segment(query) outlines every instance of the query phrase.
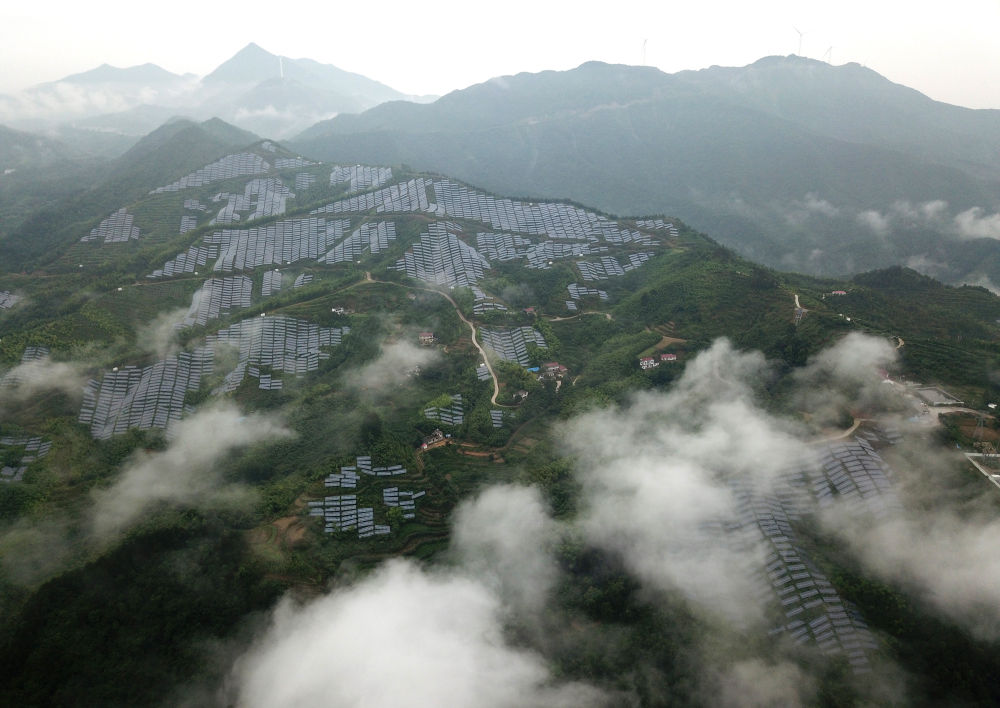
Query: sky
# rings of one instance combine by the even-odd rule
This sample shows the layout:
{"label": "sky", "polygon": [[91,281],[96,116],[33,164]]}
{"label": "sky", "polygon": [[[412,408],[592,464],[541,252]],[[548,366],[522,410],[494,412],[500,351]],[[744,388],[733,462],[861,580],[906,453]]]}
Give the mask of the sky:
{"label": "sky", "polygon": [[115,0],[94,0],[86,3],[40,0],[32,3],[4,3],[0,23],[0,92],[10,92],[106,64],[122,67],[151,62],[173,72],[205,75],[252,40],[270,52],[295,58],[306,57],[365,75],[409,94],[442,94],[497,76],[550,69],[566,70],[589,60],[655,66],[669,73],[714,65],[743,66],[764,56],[797,54],[838,64],[856,62],[941,101],[977,108],[1000,108],[1000,0],[956,0],[946,3],[857,0],[820,3],[785,0],[681,2],[620,0],[589,9],[588,4],[558,0],[507,0],[501,4],[448,0],[313,3],[290,0],[279,2],[206,3],[182,0],[156,5]]}

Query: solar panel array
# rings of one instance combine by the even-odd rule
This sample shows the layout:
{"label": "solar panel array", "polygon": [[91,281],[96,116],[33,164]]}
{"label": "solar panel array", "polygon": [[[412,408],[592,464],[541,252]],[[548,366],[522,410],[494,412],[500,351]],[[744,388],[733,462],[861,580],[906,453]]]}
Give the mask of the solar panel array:
{"label": "solar panel array", "polygon": [[574,300],[579,300],[584,297],[593,296],[597,296],[600,300],[605,301],[609,299],[608,293],[605,291],[580,285],[576,283],[572,283],[567,287],[570,297]]}
{"label": "solar panel array", "polygon": [[[21,358],[20,363],[25,364],[35,361],[42,361],[48,359],[51,351],[46,347],[42,346],[27,346],[24,351]],[[9,387],[17,387],[22,383],[23,379],[22,375],[15,369],[0,377],[0,388]]]}
{"label": "solar panel array", "polygon": [[411,277],[433,284],[453,286],[470,286],[483,277],[485,270],[489,268],[489,263],[476,249],[460,240],[454,234],[449,232],[444,224],[435,222],[428,225],[428,230],[420,235],[420,239],[394,266],[395,270],[404,271]]}
{"label": "solar panel array", "polygon": [[527,268],[538,269],[548,269],[551,260],[601,254],[608,251],[608,247],[589,242],[575,242],[567,243],[547,240],[536,243],[522,236],[509,234],[488,233],[477,233],[477,246],[485,257],[503,262],[522,258],[527,260]]}
{"label": "solar panel array", "polygon": [[[359,539],[390,533],[390,525],[379,525],[374,523],[374,507],[357,507],[357,494],[327,496],[322,500],[308,502],[309,515],[325,518],[325,532],[357,530]],[[358,456],[354,465],[341,467],[339,472],[328,475],[323,484],[329,488],[356,489],[361,474],[376,477],[393,477],[406,474],[407,470],[401,465],[373,466],[371,456]],[[399,507],[403,509],[403,519],[415,518],[415,500],[425,495],[424,491],[401,491],[396,487],[383,488],[383,504],[387,507]]]}
{"label": "solar panel array", "polygon": [[342,495],[340,496],[328,496],[321,502],[309,502],[309,514],[313,516],[322,516],[325,521],[325,532],[357,530],[359,540],[376,535],[386,535],[390,533],[390,527],[386,525],[375,525],[374,520],[374,509],[370,507],[357,507],[357,495]]}
{"label": "solar panel array", "polygon": [[152,272],[147,278],[171,277],[185,273],[194,273],[199,266],[206,266],[207,262],[218,257],[219,253],[219,246],[193,246],[172,260],[165,263],[163,267]]}
{"label": "solar panel array", "polygon": [[[337,328],[320,327],[306,321],[284,316],[275,316],[246,319],[205,338],[207,343],[212,344],[218,342],[227,343],[239,349],[239,363],[232,373],[226,375],[220,392],[230,392],[236,390],[247,375],[260,379],[262,375],[259,366],[299,376],[318,369],[320,360],[329,358],[329,354],[319,348],[340,345],[343,336],[351,331],[349,327]],[[275,386],[262,386],[272,381],[269,377],[261,381],[261,388],[280,388],[280,381],[275,379]]]}
{"label": "solar panel array", "polygon": [[338,201],[311,212],[315,214],[326,213],[362,213],[374,210],[378,213],[401,213],[427,211],[429,207],[426,189],[432,182],[423,178],[416,178],[408,181]]}
{"label": "solar panel array", "polygon": [[527,258],[527,249],[533,245],[532,241],[519,235],[487,232],[477,233],[477,248],[488,260],[498,260],[502,262],[519,259]]}
{"label": "solar panel array", "polygon": [[769,492],[758,492],[739,482],[730,483],[738,502],[738,522],[742,529],[757,530],[766,550],[764,579],[770,587],[784,620],[769,633],[773,635],[788,633],[796,643],[815,642],[824,653],[844,653],[855,672],[865,672],[871,667],[867,652],[877,649],[877,645],[865,622],[855,608],[842,599],[827,577],[815,566],[797,543],[793,524],[812,511],[813,504],[807,471],[791,471],[782,474]]}
{"label": "solar panel array", "polygon": [[489,369],[485,363],[481,363],[476,370],[477,379],[481,381],[487,381],[491,379],[491,375]]}
{"label": "solar panel array", "polygon": [[604,238],[608,243],[616,245],[634,245],[653,246],[658,245],[657,241],[647,234],[632,230],[626,229],[620,230],[608,230],[603,234]]}
{"label": "solar panel array", "polygon": [[890,479],[891,470],[867,439],[859,436],[852,442],[836,442],[825,446],[820,459],[823,474],[814,481],[814,490],[821,507],[833,503],[835,497],[861,500],[869,512],[879,517],[900,509],[900,502]]}
{"label": "solar panel array", "polygon": [[550,241],[543,241],[529,248],[526,253],[527,267],[533,269],[546,269],[550,267],[550,262],[559,259],[595,255],[607,252],[609,247],[587,242],[583,243],[561,243]]}
{"label": "solar panel array", "polygon": [[798,643],[813,642],[825,653],[844,655],[854,671],[860,674],[871,670],[869,653],[878,649],[877,642],[858,610],[842,598],[824,573],[820,571],[797,542],[794,524],[815,510],[837,502],[851,504],[853,509],[880,517],[900,505],[890,480],[891,472],[871,443],[875,438],[858,437],[851,441],[829,443],[816,450],[816,460],[806,461],[801,469],[782,472],[766,493],[753,489],[745,482],[732,482],[730,486],[738,503],[738,528],[758,530],[767,550],[764,573],[785,620],[770,632],[775,635],[786,634]]}
{"label": "solar panel array", "polygon": [[463,406],[461,394],[456,394],[451,396],[452,404],[446,407],[431,407],[424,410],[424,414],[426,418],[450,425],[461,425],[464,421]]}
{"label": "solar panel array", "polygon": [[493,427],[498,429],[503,426],[504,418],[504,410],[494,409],[490,411],[491,420]]}
{"label": "solar panel array", "polygon": [[373,254],[377,254],[387,249],[390,243],[396,240],[396,231],[394,222],[388,221],[379,221],[377,222],[365,222],[346,239],[338,244],[321,258],[320,262],[331,264],[342,262],[351,262],[357,260],[366,249]]}
{"label": "solar panel array", "polygon": [[620,264],[618,260],[610,256],[604,256],[598,261],[580,261],[576,264],[582,276],[585,281],[595,281],[620,276],[639,267],[655,254],[648,252],[630,253],[624,266]]}
{"label": "solar panel array", "polygon": [[183,208],[186,210],[196,211],[200,211],[204,212],[207,211],[207,207],[199,202],[197,199],[188,198],[183,201]]}
{"label": "solar panel array", "polygon": [[295,197],[278,178],[252,179],[245,187],[243,195],[222,193],[213,198],[213,201],[227,200],[226,204],[212,221],[213,224],[228,225],[242,220],[241,213],[250,212],[247,221],[285,214],[287,199]]}
{"label": "solar panel array", "polygon": [[150,429],[155,428],[167,429],[171,423],[180,419],[190,408],[184,404],[185,393],[200,388],[202,377],[212,372],[213,351],[204,347],[167,358],[145,367],[126,366],[117,371],[107,372],[100,383],[92,380],[85,390],[79,422],[90,425],[92,436],[96,439],[107,439],[114,435],[126,432],[130,428]]}
{"label": "solar panel array", "polygon": [[474,301],[473,310],[475,314],[482,314],[488,311],[507,311],[508,308],[502,304],[495,298],[488,295],[478,287],[474,285],[469,285],[474,295]]}
{"label": "solar panel array", "polygon": [[23,447],[24,451],[19,461],[12,466],[4,465],[0,470],[0,482],[20,482],[29,465],[48,454],[52,446],[52,442],[46,441],[39,437],[13,436],[0,437],[0,447]]}
{"label": "solar panel array", "polygon": [[529,342],[543,348],[548,348],[541,333],[531,327],[524,326],[510,329],[494,329],[482,328],[480,333],[483,343],[497,354],[503,360],[516,362],[523,366],[531,365],[527,348]]}
{"label": "solar panel array", "polygon": [[408,520],[415,518],[415,500],[425,495],[425,491],[403,491],[396,487],[388,487],[383,489],[383,504],[388,507],[400,507],[403,511],[403,518]]}
{"label": "solar panel array", "polygon": [[355,165],[356,166],[333,166],[330,177],[330,186],[350,182],[349,190],[350,193],[381,187],[392,179],[392,168]]}
{"label": "solar panel array", "polygon": [[227,156],[196,171],[187,175],[174,183],[152,190],[150,194],[179,191],[191,187],[200,187],[215,182],[243,176],[255,175],[267,173],[270,169],[270,164],[261,157],[253,153],[244,152]]}
{"label": "solar panel array", "polygon": [[280,221],[263,226],[246,229],[216,231],[204,239],[207,244],[218,245],[220,253],[213,269],[220,272],[250,269],[261,266],[289,263],[305,259],[317,259],[342,237],[345,229],[349,227],[349,221],[344,219],[328,219],[312,217]]}
{"label": "solar panel array", "polygon": [[307,191],[317,181],[317,177],[310,173],[298,173],[295,178],[295,187],[296,191]]}
{"label": "solar panel array", "polygon": [[268,297],[281,291],[282,279],[280,271],[276,270],[266,271],[263,275],[261,297]]}
{"label": "solar panel array", "polygon": [[122,243],[139,238],[140,232],[133,222],[135,218],[122,207],[105,219],[86,236],[82,237],[79,241],[86,242],[100,240],[106,243]]}
{"label": "solar panel array", "polygon": [[21,297],[8,291],[0,291],[0,309],[8,309],[14,306],[21,298]]}
{"label": "solar panel array", "polygon": [[313,281],[313,275],[304,273],[296,277],[293,283],[293,288],[299,288],[309,284]]}
{"label": "solar panel array", "polygon": [[678,235],[678,230],[676,226],[670,222],[666,222],[661,218],[657,219],[636,220],[636,224],[639,228],[651,230],[665,230],[669,232],[672,237]]}
{"label": "solar panel array", "polygon": [[360,456],[356,458],[357,469],[366,475],[378,477],[391,477],[406,474],[407,470],[402,465],[378,466],[372,466],[371,456]]}
{"label": "solar panel array", "polygon": [[183,215],[181,218],[179,233],[184,234],[197,228],[197,218],[189,215]]}
{"label": "solar panel array", "polygon": [[438,213],[458,218],[472,219],[487,224],[500,231],[513,231],[547,236],[554,239],[594,241],[610,236],[615,239],[621,231],[616,223],[596,214],[574,206],[557,203],[529,203],[491,196],[448,180],[438,180],[433,183]]}
{"label": "solar panel array", "polygon": [[278,170],[295,168],[310,167],[319,164],[298,156],[291,158],[276,158],[274,162],[274,167]]}
{"label": "solar panel array", "polygon": [[253,280],[245,275],[225,278],[211,278],[205,281],[201,288],[194,294],[191,307],[181,326],[205,325],[208,321],[230,313],[235,310],[251,306]]}

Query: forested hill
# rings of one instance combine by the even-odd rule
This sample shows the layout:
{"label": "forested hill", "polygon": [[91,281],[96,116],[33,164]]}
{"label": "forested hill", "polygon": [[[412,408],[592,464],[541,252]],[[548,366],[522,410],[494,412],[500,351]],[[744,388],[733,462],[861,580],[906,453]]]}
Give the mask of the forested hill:
{"label": "forested hill", "polygon": [[[950,510],[993,509],[981,474],[943,454],[966,440],[958,424],[939,433],[908,379],[983,412],[999,393],[1000,299],[982,287],[953,287],[899,267],[836,280],[793,274],[756,264],[669,214],[618,216],[565,200],[505,197],[457,179],[404,166],[321,162],[221,123],[176,120],[156,130],[69,200],[55,200],[0,242],[0,663],[7,667],[0,703],[16,705],[303,705],[313,696],[409,694],[392,667],[432,669],[420,647],[449,645],[432,663],[473,677],[443,675],[420,690],[435,703],[475,704],[486,681],[518,705],[663,704],[711,704],[762,665],[796,678],[779,691],[807,702],[881,702],[887,685],[930,702],[996,702],[997,642],[974,631],[907,557],[904,579],[872,567],[867,552],[908,549],[875,531],[862,550],[848,534],[888,521],[917,537],[904,510],[937,508],[906,496],[926,472]],[[949,537],[938,542],[954,565],[968,558]],[[310,670],[293,671],[274,655],[293,656]],[[996,434],[984,424],[979,445]]]}
{"label": "forested hill", "polygon": [[1000,112],[966,109],[939,103],[853,63],[839,67],[795,56],[770,57],[743,68],[716,68],[668,75],[651,68],[588,63],[570,71],[506,76],[452,93],[427,106],[390,102],[357,116],[340,116],[307,129],[292,143],[296,149],[319,158],[405,164],[449,174],[499,192],[567,196],[614,213],[672,213],[752,259],[782,269],[832,275],[907,262],[949,281],[998,280],[997,246],[983,218],[996,211],[997,157],[1000,153]]}

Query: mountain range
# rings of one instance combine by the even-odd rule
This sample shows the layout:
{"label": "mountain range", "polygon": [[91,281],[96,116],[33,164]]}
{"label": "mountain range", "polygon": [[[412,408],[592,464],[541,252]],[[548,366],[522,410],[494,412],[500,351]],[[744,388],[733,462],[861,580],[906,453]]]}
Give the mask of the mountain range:
{"label": "mountain range", "polygon": [[[899,266],[842,279],[779,272],[748,260],[671,215],[616,217],[568,200],[494,195],[456,178],[403,166],[322,162],[222,121],[173,118],[112,159],[90,164],[70,195],[48,189],[49,170],[81,160],[70,147],[29,135],[4,132],[13,176],[37,173],[40,206],[0,236],[0,655],[3,705],[191,705],[292,706],[335,703],[504,706],[996,704],[1000,699],[996,576],[982,570],[997,531],[995,488],[954,449],[999,439],[987,406],[1000,395],[1000,298],[982,287],[949,286]],[[577,73],[578,93],[493,105],[501,125],[535,102],[547,113],[574,115],[590,84]],[[977,412],[939,426],[928,400],[974,406]],[[653,73],[642,69],[617,83],[616,105]]]}
{"label": "mountain range", "polygon": [[217,116],[247,130],[280,138],[293,134],[320,120],[344,112],[359,112],[388,100],[427,100],[420,97],[407,96],[375,80],[308,59],[296,59],[274,55],[252,42],[201,79],[191,74],[177,75],[151,63],[121,69],[107,65],[30,88],[17,95],[0,96],[0,123],[37,130],[41,125],[107,154],[125,150],[129,144],[172,117],[180,115],[203,120]]}
{"label": "mountain range", "polygon": [[289,144],[316,158],[408,165],[449,174],[501,193],[529,193],[570,198],[619,214],[675,213],[750,258],[776,267],[819,274],[839,274],[902,263],[952,282],[1000,283],[1000,198],[1000,111],[967,109],[940,103],[857,64],[836,66],[796,56],[769,57],[740,69],[719,67],[668,74],[652,68],[589,63],[572,70],[501,77],[447,95],[427,106],[392,101],[357,115],[341,115],[307,129]]}

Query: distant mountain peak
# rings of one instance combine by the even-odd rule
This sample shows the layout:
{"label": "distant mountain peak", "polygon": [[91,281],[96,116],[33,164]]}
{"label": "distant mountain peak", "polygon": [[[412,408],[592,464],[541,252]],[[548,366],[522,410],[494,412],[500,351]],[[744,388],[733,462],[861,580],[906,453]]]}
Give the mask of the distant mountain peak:
{"label": "distant mountain peak", "polygon": [[255,43],[251,42],[205,77],[203,81],[207,83],[221,82],[238,83],[257,83],[267,79],[279,77],[281,73],[281,65],[283,58],[269,52]]}
{"label": "distant mountain peak", "polygon": [[123,68],[104,63],[97,67],[88,71],[67,76],[55,83],[76,83],[81,84],[104,83],[129,83],[159,81],[171,81],[183,78],[155,64],[147,62],[143,64]]}

